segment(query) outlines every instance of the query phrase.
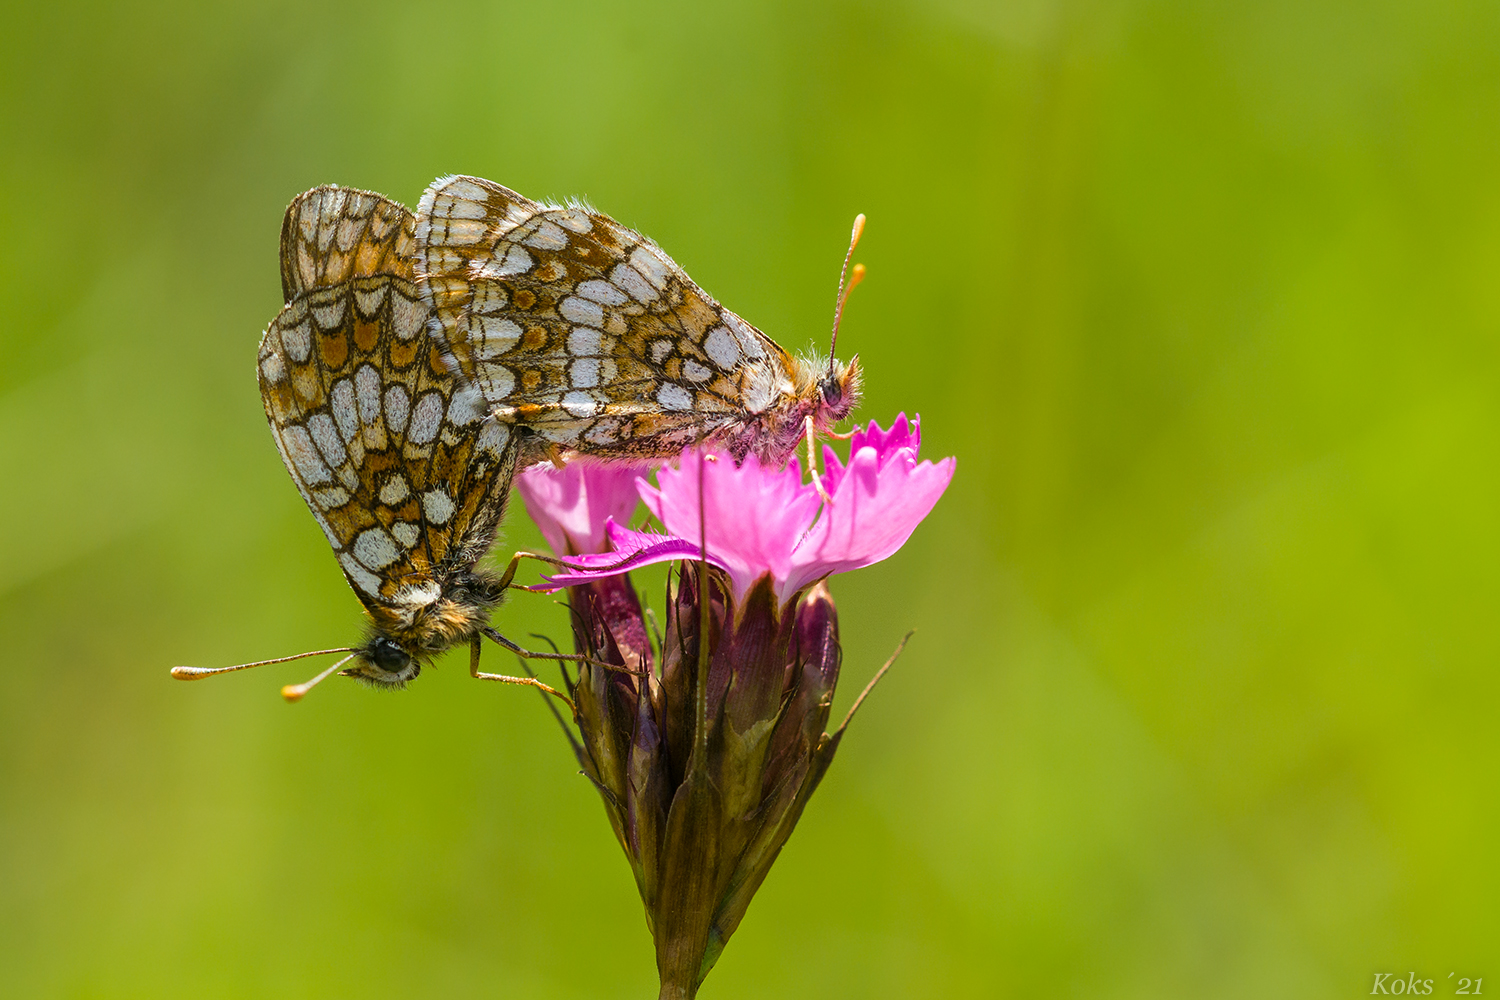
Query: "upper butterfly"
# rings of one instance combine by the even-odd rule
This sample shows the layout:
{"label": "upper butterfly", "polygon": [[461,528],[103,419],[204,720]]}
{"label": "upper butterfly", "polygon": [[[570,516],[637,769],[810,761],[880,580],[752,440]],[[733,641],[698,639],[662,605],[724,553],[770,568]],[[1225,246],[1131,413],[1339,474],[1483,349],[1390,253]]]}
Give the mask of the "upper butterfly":
{"label": "upper butterfly", "polygon": [[739,458],[749,453],[780,466],[807,434],[823,433],[850,414],[860,400],[858,358],[847,364],[797,358],[703,292],[668,256],[647,238],[592,210],[541,205],[489,180],[457,175],[438,180],[421,196],[415,230],[418,285],[430,310],[429,326],[453,368],[480,392],[494,417],[521,432],[525,459],[569,451],[597,458],[670,458],[705,439]]}

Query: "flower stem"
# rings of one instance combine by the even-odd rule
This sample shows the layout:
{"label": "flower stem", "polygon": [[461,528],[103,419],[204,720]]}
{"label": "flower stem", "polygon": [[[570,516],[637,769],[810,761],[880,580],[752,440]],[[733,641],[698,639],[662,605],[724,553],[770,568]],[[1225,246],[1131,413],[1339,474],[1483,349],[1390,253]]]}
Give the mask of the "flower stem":
{"label": "flower stem", "polygon": [[695,718],[694,744],[689,759],[689,774],[697,774],[707,766],[707,700],[711,595],[708,571],[706,536],[706,512],[704,500],[704,470],[707,454],[699,452],[698,497],[700,559],[698,563],[698,598],[700,606],[700,618],[698,636],[698,654],[696,667]]}

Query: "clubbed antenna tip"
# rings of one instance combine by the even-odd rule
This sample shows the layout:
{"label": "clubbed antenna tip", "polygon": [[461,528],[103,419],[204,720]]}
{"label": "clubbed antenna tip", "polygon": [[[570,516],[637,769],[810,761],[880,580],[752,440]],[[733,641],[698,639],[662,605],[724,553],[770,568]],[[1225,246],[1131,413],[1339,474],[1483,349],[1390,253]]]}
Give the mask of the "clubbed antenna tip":
{"label": "clubbed antenna tip", "polygon": [[282,695],[287,701],[296,702],[313,686],[337,670],[351,659],[358,652],[355,648],[344,647],[324,650],[311,651],[294,655],[217,668],[208,668],[189,666],[177,666],[172,668],[171,675],[179,680],[194,680],[255,667],[292,661],[334,653],[350,653],[312,680],[299,685],[287,685],[282,688]]}
{"label": "clubbed antenna tip", "polygon": [[864,278],[866,270],[863,264],[854,264],[851,274],[850,269],[851,259],[865,226],[866,218],[862,212],[856,216],[853,224],[850,243],[841,269],[835,314],[829,352],[829,373],[833,373],[837,337],[843,310],[848,299],[853,290]]}

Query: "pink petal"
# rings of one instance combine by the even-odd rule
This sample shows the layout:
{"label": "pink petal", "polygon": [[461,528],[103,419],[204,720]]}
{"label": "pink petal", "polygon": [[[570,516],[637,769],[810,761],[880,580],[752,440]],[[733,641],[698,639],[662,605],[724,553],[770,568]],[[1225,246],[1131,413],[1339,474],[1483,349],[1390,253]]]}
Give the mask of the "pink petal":
{"label": "pink petal", "polygon": [[820,501],[815,489],[802,481],[800,468],[794,459],[782,471],[763,467],[752,453],[738,467],[726,456],[707,456],[685,455],[678,467],[661,469],[656,489],[642,485],[642,499],[671,535],[697,542],[702,530],[699,518],[699,474],[701,469],[709,558],[729,572],[736,598],[748,592],[755,580],[769,572],[776,581],[786,577],[794,549],[816,516]]}
{"label": "pink petal", "polygon": [[[784,598],[811,582],[835,572],[845,572],[878,562],[895,553],[930,512],[952,479],[957,461],[950,457],[936,464],[929,461],[917,463],[912,449],[900,447],[884,461],[876,446],[859,447],[820,518],[796,550],[789,573],[778,577],[778,595]],[[894,430],[884,438],[888,446],[895,441]]]}
{"label": "pink petal", "polygon": [[803,482],[795,459],[783,470],[764,468],[752,454],[738,467],[725,456],[686,455],[678,467],[661,470],[656,488],[640,480],[640,496],[669,533],[664,535],[631,531],[609,521],[605,537],[614,550],[567,558],[568,570],[546,579],[549,590],[614,575],[657,562],[699,558],[699,473],[706,516],[708,560],[729,573],[736,599],[742,598],[760,577],[770,573],[779,599],[784,601],[816,579],[883,561],[899,549],[931,510],[953,478],[956,460],[917,462],[921,423],[901,414],[888,431],[873,422],[851,436],[851,462],[846,466],[830,448],[825,448],[824,487],[832,494],[833,504],[824,507],[811,484]]}
{"label": "pink petal", "polygon": [[[920,415],[909,424],[904,412],[897,416],[889,431],[882,430],[877,422],[873,420],[863,428],[856,427],[851,436],[849,452],[853,456],[866,446],[875,448],[882,466],[903,449],[909,450],[914,459],[920,447]],[[824,464],[823,482],[826,491],[831,495],[836,491],[843,478],[845,467],[836,452],[826,443],[823,450]]]}
{"label": "pink petal", "polygon": [[837,491],[845,473],[845,467],[841,459],[830,445],[823,444],[823,463],[822,480],[825,491],[831,495]]}
{"label": "pink petal", "polygon": [[850,442],[851,457],[864,447],[873,447],[881,457],[883,465],[885,459],[902,449],[910,449],[914,454],[920,450],[920,415],[909,424],[904,412],[898,415],[888,431],[883,429],[873,420],[863,428],[856,428]]}
{"label": "pink petal", "polygon": [[600,552],[605,548],[605,523],[610,517],[620,522],[627,522],[639,501],[636,480],[649,473],[649,466],[632,464],[598,464],[580,460],[572,462],[560,470],[549,464],[534,465],[517,474],[515,482],[528,513],[537,524],[552,550],[559,555]]}
{"label": "pink petal", "polygon": [[[700,557],[698,545],[685,539],[649,532],[638,532],[620,526],[611,519],[606,526],[608,537],[615,550],[574,556],[563,560],[568,568],[559,573],[544,577],[544,584],[537,588],[550,591],[590,581],[619,575],[654,563],[677,560],[695,560]],[[725,569],[729,569],[711,554],[708,561]]]}

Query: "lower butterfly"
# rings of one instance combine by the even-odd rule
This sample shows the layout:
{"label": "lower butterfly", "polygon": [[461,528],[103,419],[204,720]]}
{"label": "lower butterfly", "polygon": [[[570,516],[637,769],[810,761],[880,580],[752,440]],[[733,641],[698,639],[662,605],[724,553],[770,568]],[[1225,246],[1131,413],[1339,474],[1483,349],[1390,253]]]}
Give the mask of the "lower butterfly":
{"label": "lower butterfly", "polygon": [[[528,684],[559,694],[533,679],[479,672],[481,636],[525,656],[559,657],[525,652],[489,626],[489,614],[500,602],[510,579],[476,566],[493,544],[503,515],[519,451],[513,428],[488,416],[483,399],[450,371],[426,330],[428,311],[410,274],[410,259],[373,252],[411,228],[409,211],[376,195],[320,188],[293,202],[283,234],[283,277],[288,302],[261,338],[257,369],[264,406],[282,460],[323,531],[370,621],[370,636],[362,645],[221,668],[176,667],[173,676],[188,679],[326,653],[349,654],[310,682],[282,688],[290,701],[336,670],[386,688],[405,686],[435,655],[467,643],[475,677]],[[368,273],[382,267],[399,273]]]}

